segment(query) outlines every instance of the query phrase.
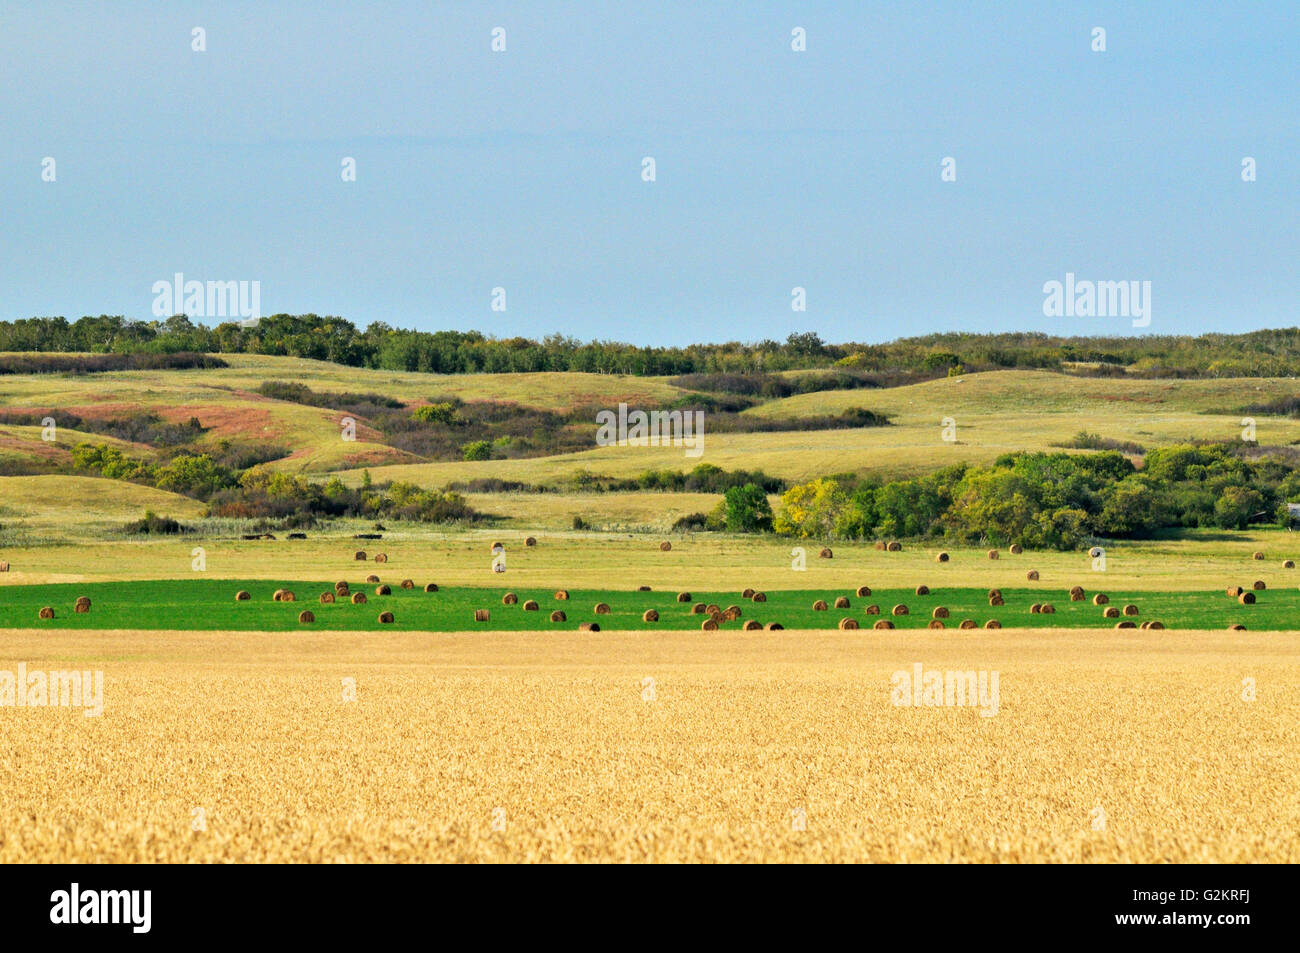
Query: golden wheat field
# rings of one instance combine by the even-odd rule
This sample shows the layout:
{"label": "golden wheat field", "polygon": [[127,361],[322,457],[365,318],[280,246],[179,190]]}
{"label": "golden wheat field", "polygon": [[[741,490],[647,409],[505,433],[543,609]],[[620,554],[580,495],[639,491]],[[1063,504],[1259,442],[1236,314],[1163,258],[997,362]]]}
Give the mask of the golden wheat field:
{"label": "golden wheat field", "polygon": [[[1289,635],[1213,632],[826,633],[472,634],[439,635],[62,632],[56,636],[14,629],[2,633],[4,666],[103,669],[103,714],[92,718],[73,708],[4,709],[0,727],[0,861],[959,861],[1297,861],[1300,820],[1300,668]],[[924,668],[998,671],[1000,704],[991,718],[970,707],[900,707],[891,702],[892,672]]]}

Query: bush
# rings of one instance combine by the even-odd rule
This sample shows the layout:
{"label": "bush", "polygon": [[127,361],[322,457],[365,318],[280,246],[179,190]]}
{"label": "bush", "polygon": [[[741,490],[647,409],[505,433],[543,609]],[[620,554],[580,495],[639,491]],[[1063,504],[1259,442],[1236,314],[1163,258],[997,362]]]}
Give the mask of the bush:
{"label": "bush", "polygon": [[477,440],[465,444],[461,446],[462,455],[462,459],[466,461],[482,461],[491,459],[492,446],[491,442],[484,440]]}

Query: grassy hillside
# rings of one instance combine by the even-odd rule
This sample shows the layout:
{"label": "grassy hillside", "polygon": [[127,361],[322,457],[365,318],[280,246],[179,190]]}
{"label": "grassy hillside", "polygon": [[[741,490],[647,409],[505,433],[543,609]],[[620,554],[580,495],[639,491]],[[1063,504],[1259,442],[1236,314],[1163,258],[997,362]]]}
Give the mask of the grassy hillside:
{"label": "grassy hillside", "polygon": [[0,538],[9,541],[0,552],[0,559],[8,559],[7,553],[27,543],[43,540],[78,543],[95,534],[120,530],[125,523],[139,518],[148,509],[180,520],[199,519],[206,508],[204,504],[184,496],[126,482],[86,477],[47,474],[34,476],[0,477]]}

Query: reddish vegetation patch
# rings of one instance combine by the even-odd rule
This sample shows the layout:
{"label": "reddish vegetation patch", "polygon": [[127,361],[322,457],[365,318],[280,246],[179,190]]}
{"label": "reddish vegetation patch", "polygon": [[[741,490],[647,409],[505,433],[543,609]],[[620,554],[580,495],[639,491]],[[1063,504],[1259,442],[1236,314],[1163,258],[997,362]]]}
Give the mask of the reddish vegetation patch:
{"label": "reddish vegetation patch", "polygon": [[407,452],[393,448],[389,449],[376,449],[345,455],[342,460],[342,465],[349,468],[406,462],[419,462],[421,458]]}
{"label": "reddish vegetation patch", "polygon": [[14,435],[6,431],[0,430],[0,451],[10,451],[17,455],[46,461],[62,463],[67,461],[70,457],[70,452],[53,444],[37,439],[35,440]]}
{"label": "reddish vegetation patch", "polygon": [[171,423],[185,424],[194,416],[215,435],[234,438],[267,437],[282,437],[288,432],[283,424],[267,409],[225,405],[184,405],[179,407],[151,408],[163,419]]}

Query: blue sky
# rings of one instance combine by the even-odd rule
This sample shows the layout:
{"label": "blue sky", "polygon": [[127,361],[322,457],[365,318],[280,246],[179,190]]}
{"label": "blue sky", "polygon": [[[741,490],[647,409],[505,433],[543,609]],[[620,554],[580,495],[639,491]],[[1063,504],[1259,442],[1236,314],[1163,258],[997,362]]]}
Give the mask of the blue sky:
{"label": "blue sky", "polygon": [[[878,341],[941,330],[1135,334],[1127,318],[1045,318],[1042,285],[1071,271],[1083,279],[1152,281],[1150,334],[1232,331],[1300,324],[1300,107],[1296,4],[1134,3],[531,3],[22,4],[2,0],[0,33],[0,318],[108,313],[151,318],[152,284],[179,272],[199,280],[260,280],[263,312],[339,314],[357,323],[537,336],[553,332],[650,344],[757,339],[813,329],[829,340]],[[807,288],[807,312],[791,311],[792,287]],[[1258,181],[1241,181],[1242,157],[1256,157]],[[356,157],[357,182],[341,181],[342,157]],[[191,51],[191,28],[206,29],[207,52]],[[943,157],[956,159],[957,182],[940,181]],[[495,286],[506,288],[507,312],[489,310]],[[642,182],[641,158],[655,157],[657,181]],[[1106,28],[1106,53],[1090,50],[1094,26]],[[806,29],[807,51],[791,51],[792,28]],[[55,157],[57,181],[41,181],[43,157]],[[489,48],[495,26],[506,28],[506,52]]]}

